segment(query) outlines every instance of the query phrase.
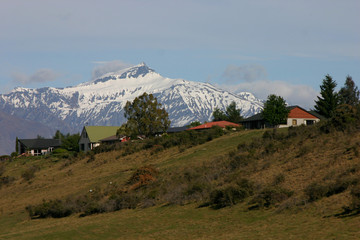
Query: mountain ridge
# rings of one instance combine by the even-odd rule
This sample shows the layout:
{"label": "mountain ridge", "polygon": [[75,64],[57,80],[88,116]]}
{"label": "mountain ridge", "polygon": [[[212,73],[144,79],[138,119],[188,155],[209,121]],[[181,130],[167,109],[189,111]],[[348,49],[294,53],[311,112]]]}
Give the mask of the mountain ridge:
{"label": "mountain ridge", "polygon": [[263,102],[255,97],[250,93],[242,93],[238,95],[218,88],[208,83],[194,82],[181,79],[173,79],[162,76],[142,62],[141,64],[115,72],[105,74],[91,81],[74,86],[62,88],[47,87],[34,89],[19,87],[7,94],[0,94],[0,110],[20,118],[38,122],[54,130],[73,133],[80,132],[84,125],[120,125],[126,121],[123,115],[123,108],[127,102],[144,93],[153,94],[163,106],[169,114],[172,126],[183,126],[193,121],[211,121],[212,113],[216,107],[224,110],[233,100],[241,110],[244,117],[250,116],[261,111]]}

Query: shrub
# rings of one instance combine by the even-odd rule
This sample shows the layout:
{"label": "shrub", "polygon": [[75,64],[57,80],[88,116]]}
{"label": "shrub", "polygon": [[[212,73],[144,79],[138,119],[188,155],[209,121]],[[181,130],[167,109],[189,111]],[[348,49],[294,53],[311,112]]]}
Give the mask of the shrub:
{"label": "shrub", "polygon": [[21,176],[24,180],[28,181],[35,177],[35,172],[39,170],[38,166],[32,165],[27,168],[27,169],[22,172]]}
{"label": "shrub", "polygon": [[130,186],[131,184],[130,189],[136,189],[149,184],[150,183],[155,181],[157,176],[158,172],[153,166],[149,165],[150,166],[145,166],[140,168],[135,171],[128,181],[128,183]]}
{"label": "shrub", "polygon": [[44,200],[42,204],[35,206],[30,205],[25,208],[28,212],[30,217],[33,218],[46,218],[48,217],[59,218],[68,216],[72,214],[73,210],[65,205],[63,201],[59,200],[52,200],[46,201]]}
{"label": "shrub", "polygon": [[93,162],[95,159],[95,152],[91,151],[88,152],[89,160],[88,158],[87,163]]}
{"label": "shrub", "polygon": [[222,207],[232,206],[242,201],[253,194],[253,189],[254,187],[252,183],[246,179],[240,179],[235,181],[235,183],[229,184],[220,188],[213,190],[210,194],[210,200],[209,205],[213,207],[211,208],[217,209],[224,208]]}
{"label": "shrub", "polygon": [[273,184],[276,185],[278,185],[284,182],[285,180],[285,175],[282,173],[279,174],[274,177],[274,179]]}
{"label": "shrub", "polygon": [[304,189],[305,194],[308,198],[309,201],[312,202],[322,198],[326,196],[329,190],[329,187],[325,185],[322,185],[316,182],[313,182]]}
{"label": "shrub", "polygon": [[3,175],[6,169],[5,166],[6,165],[0,162],[0,177]]}
{"label": "shrub", "polygon": [[250,203],[256,205],[250,208],[261,208],[265,207],[267,208],[275,205],[282,202],[287,199],[293,195],[293,191],[290,191],[286,189],[278,187],[266,187],[258,194],[254,197]]}
{"label": "shrub", "polygon": [[342,176],[344,177],[339,178],[334,182],[328,185],[328,190],[326,194],[326,196],[329,196],[343,192],[348,189],[351,185],[353,185],[357,184],[358,180],[357,178],[346,176]]}
{"label": "shrub", "polygon": [[123,209],[135,209],[140,202],[140,200],[138,196],[135,193],[131,192],[127,192],[119,191],[118,193],[112,194],[106,204],[108,205],[112,205],[112,207],[111,211],[115,211]]}
{"label": "shrub", "polygon": [[218,209],[229,206],[232,206],[244,200],[248,195],[247,191],[243,189],[236,185],[229,185],[218,189],[216,189],[210,193],[210,204],[214,209]]}
{"label": "shrub", "polygon": [[351,209],[355,209],[360,210],[360,183],[359,183],[352,188],[350,193],[352,198],[351,207]]}
{"label": "shrub", "polygon": [[8,186],[9,185],[15,180],[15,178],[10,176],[2,176],[4,177],[0,177],[0,188],[4,185]]}
{"label": "shrub", "polygon": [[91,201],[87,203],[84,208],[83,214],[81,214],[82,217],[94,214],[101,213],[105,212],[105,206],[103,206],[97,201]]}

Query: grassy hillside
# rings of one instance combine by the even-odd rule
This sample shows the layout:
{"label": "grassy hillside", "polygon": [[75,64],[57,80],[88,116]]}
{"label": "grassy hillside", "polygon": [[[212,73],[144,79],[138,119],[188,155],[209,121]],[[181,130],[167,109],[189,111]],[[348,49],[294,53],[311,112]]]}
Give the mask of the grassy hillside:
{"label": "grassy hillside", "polygon": [[[125,148],[97,154],[76,157],[20,158],[2,163],[0,169],[2,184],[0,191],[0,239],[225,239],[287,239],[291,236],[295,239],[358,239],[360,220],[357,208],[357,193],[360,180],[360,129],[354,128],[341,131],[315,126],[292,129],[278,129],[277,132],[260,130],[232,132],[215,139],[207,137],[206,141],[195,144],[186,143],[176,146],[160,141],[133,146],[136,152]],[[62,218],[31,219],[25,208],[30,205],[34,207],[55,199],[62,203],[61,207],[79,207],[70,216]]]}

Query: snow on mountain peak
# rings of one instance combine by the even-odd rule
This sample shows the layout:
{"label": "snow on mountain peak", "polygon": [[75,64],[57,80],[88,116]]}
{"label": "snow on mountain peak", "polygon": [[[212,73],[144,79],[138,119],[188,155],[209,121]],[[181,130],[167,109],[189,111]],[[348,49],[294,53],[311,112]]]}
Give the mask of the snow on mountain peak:
{"label": "snow on mountain peak", "polygon": [[0,95],[0,109],[10,113],[15,113],[22,118],[40,122],[52,128],[67,132],[75,132],[80,131],[86,121],[91,125],[120,125],[126,121],[123,114],[123,108],[127,101],[131,101],[145,92],[152,93],[165,108],[169,115],[173,126],[182,126],[194,121],[211,121],[213,112],[215,108],[225,109],[233,100],[242,111],[242,115],[246,117],[260,112],[264,103],[257,99],[250,93],[246,92],[235,94],[217,88],[210,84],[163,77],[150,68],[145,63],[144,63],[104,75],[94,81],[63,89],[55,88],[45,88],[26,91],[24,88],[18,88],[8,94]]}
{"label": "snow on mountain peak", "polygon": [[143,77],[148,74],[151,73],[155,73],[155,71],[147,66],[144,62],[140,63],[140,64],[127,68],[114,72],[107,73],[91,82],[95,84],[101,82],[105,82],[109,80],[121,79],[136,78]]}

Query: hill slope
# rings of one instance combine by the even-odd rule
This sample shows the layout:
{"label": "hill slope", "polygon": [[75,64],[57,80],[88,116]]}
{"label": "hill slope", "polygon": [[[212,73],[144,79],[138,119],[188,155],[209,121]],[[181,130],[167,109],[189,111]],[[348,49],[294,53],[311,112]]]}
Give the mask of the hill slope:
{"label": "hill slope", "polygon": [[8,114],[4,112],[0,111],[0,127],[1,131],[0,136],[0,155],[9,154],[15,151],[15,143],[16,137],[25,139],[26,138],[36,138],[38,134],[43,137],[52,137],[53,133],[50,128],[37,122],[30,121],[19,118],[13,115]]}
{"label": "hill slope", "polygon": [[[338,219],[335,215],[343,212],[342,207],[351,205],[352,199],[350,192],[353,187],[360,182],[360,136],[358,130],[350,134],[336,131],[328,134],[323,133],[315,126],[293,129],[283,129],[274,134],[270,131],[245,131],[228,134],[205,143],[188,148],[183,146],[166,148],[162,148],[164,141],[138,145],[137,149],[146,148],[132,153],[127,148],[80,158],[71,158],[19,159],[6,163],[2,175],[15,177],[14,181],[0,188],[0,211],[0,238],[9,239],[34,239],[40,236],[50,239],[62,238],[79,239],[91,237],[97,239],[130,238],[202,239],[236,239],[240,236],[251,239],[264,237],[286,239],[290,236],[301,239],[309,239],[309,231],[315,239],[356,239],[359,233],[360,216],[356,215]],[[123,194],[123,198],[136,203],[136,209],[79,218],[77,214],[60,220],[56,219],[30,220],[24,211],[25,206],[41,203],[43,199],[49,200],[60,199],[91,199],[100,204],[108,203],[107,196],[114,191]],[[153,178],[143,176],[147,181],[135,180],[136,173],[145,168],[156,169]],[[37,169],[34,179],[26,180],[20,175],[33,166]],[[231,193],[231,201],[225,197],[213,198],[222,192]],[[244,189],[249,190],[244,199],[237,194],[242,193]],[[212,206],[198,209],[199,205]],[[126,230],[119,233],[119,228]]]}

